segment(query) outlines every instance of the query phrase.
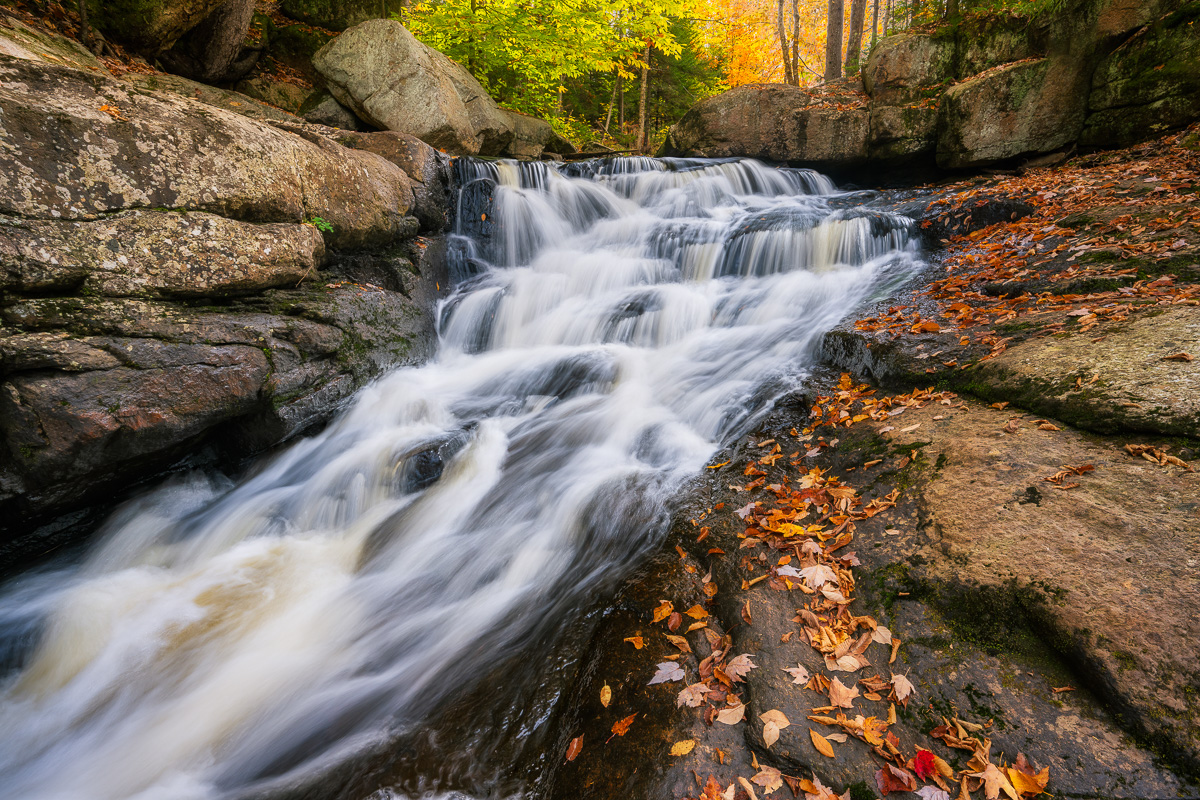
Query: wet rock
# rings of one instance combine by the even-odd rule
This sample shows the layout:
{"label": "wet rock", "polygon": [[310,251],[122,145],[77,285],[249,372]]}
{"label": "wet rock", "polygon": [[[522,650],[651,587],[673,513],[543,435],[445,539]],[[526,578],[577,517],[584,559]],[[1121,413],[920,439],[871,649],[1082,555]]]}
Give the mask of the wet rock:
{"label": "wet rock", "polygon": [[[172,302],[78,297],[10,299],[0,312],[0,412],[5,442],[0,458],[0,502],[8,538],[27,530],[41,515],[92,501],[150,475],[208,441],[230,456],[241,458],[325,419],[339,402],[386,369],[422,361],[431,353],[435,337],[428,307],[395,292],[335,279],[327,284],[298,289],[272,290],[219,307],[190,306]],[[421,280],[445,285],[444,276],[429,274]]]}
{"label": "wet rock", "polygon": [[311,225],[276,224],[254,225],[200,212],[183,213],[131,211],[92,221],[43,221],[0,218],[0,252],[3,256],[0,290],[30,293],[73,290],[104,296],[210,297],[252,293],[280,286],[294,286],[321,266],[326,251],[320,232]]}
{"label": "wet rock", "polygon": [[313,58],[313,63],[338,101],[354,111],[357,116],[378,128],[411,134],[433,146],[454,154],[495,155],[502,153],[514,135],[511,121],[464,68],[416,40],[398,21],[372,20],[353,27],[321,49]]}
{"label": "wet rock", "polygon": [[93,215],[139,207],[186,208],[254,222],[301,222],[319,216],[332,226],[328,242],[335,247],[354,247],[389,241],[397,235],[409,203],[406,176],[399,169],[374,155],[348,150],[318,135],[306,139],[206,105],[162,95],[151,96],[116,81],[70,69],[0,57],[0,106],[6,122],[1,135],[10,177],[0,188],[0,212],[39,219],[85,219]]}
{"label": "wet rock", "polygon": [[[917,423],[921,428],[888,437],[896,451],[918,450],[923,468],[919,482],[921,543],[911,571],[920,580],[954,588],[941,590],[948,609],[957,608],[964,625],[996,624],[1003,631],[1006,614],[1023,615],[1037,636],[1075,672],[1078,682],[1097,693],[1123,726],[1170,755],[1174,763],[1193,773],[1200,764],[1200,702],[1187,687],[1196,685],[1195,648],[1200,635],[1193,554],[1198,546],[1194,497],[1200,480],[1196,473],[1153,465],[1124,451],[1121,440],[1099,440],[1068,430],[1042,431],[1028,418],[1021,419],[1014,434],[1004,429],[1014,415],[970,403],[963,412],[951,414],[928,408],[904,418],[906,428]],[[1045,481],[1067,465],[1092,464],[1096,469],[1057,484]],[[1037,502],[1021,502],[1032,486]],[[960,604],[963,597],[976,597],[974,607]]]}
{"label": "wet rock", "polygon": [[936,108],[918,105],[906,106],[897,106],[872,103],[870,107],[869,140],[869,150],[872,160],[902,162],[932,155],[935,146],[937,114]]}

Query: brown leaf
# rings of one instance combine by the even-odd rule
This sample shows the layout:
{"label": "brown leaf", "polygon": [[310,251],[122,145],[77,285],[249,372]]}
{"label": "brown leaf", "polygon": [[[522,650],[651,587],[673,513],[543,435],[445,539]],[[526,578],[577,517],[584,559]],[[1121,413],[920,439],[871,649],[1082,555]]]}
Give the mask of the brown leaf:
{"label": "brown leaf", "polygon": [[699,682],[690,685],[681,690],[677,698],[677,707],[682,706],[697,707],[704,701],[704,695],[712,691],[705,683]]}
{"label": "brown leaf", "polygon": [[1190,362],[1194,360],[1193,356],[1186,352],[1181,351],[1164,357],[1162,360],[1167,361],[1177,361]]}
{"label": "brown leaf", "polygon": [[893,689],[892,690],[896,700],[906,707],[908,698],[915,690],[914,686],[906,676],[901,674],[893,674],[891,681]]}
{"label": "brown leaf", "polygon": [[652,623],[657,623],[669,617],[673,611],[673,605],[670,601],[664,600],[653,610]]}
{"label": "brown leaf", "polygon": [[682,615],[678,612],[672,612],[668,618],[667,628],[673,632],[678,630],[682,623]]}
{"label": "brown leaf", "polygon": [[748,654],[741,654],[730,661],[724,666],[723,671],[733,682],[740,682],[747,673],[758,666],[751,662],[751,656]]}
{"label": "brown leaf", "polygon": [[877,771],[876,776],[877,785],[881,794],[885,795],[891,792],[916,792],[917,785],[915,777],[908,771],[887,763],[883,768]]}
{"label": "brown leaf", "polygon": [[632,637],[626,637],[623,641],[631,643],[638,651],[644,647],[644,642],[643,637],[639,636]]}
{"label": "brown leaf", "polygon": [[773,767],[767,766],[763,766],[758,773],[751,778],[751,782],[763,787],[765,794],[770,794],[782,787],[783,783],[783,777],[780,771]]}
{"label": "brown leaf", "polygon": [[829,689],[829,696],[831,704],[836,707],[847,708],[853,708],[852,700],[860,695],[857,686],[850,687],[846,687],[839,679],[835,678],[830,682]]}
{"label": "brown leaf", "polygon": [[718,711],[716,718],[719,722],[730,725],[736,724],[744,718],[745,710],[745,704],[737,703],[736,705],[725,708]]}
{"label": "brown leaf", "polygon": [[703,791],[699,800],[723,800],[724,796],[723,791],[712,775],[710,775],[703,789]]}
{"label": "brown leaf", "polygon": [[817,751],[829,758],[835,758],[835,753],[832,744],[823,736],[810,728],[810,736],[813,744]]}
{"label": "brown leaf", "polygon": [[741,616],[747,625],[751,625],[752,621],[750,609],[750,601],[747,599],[741,610]]}
{"label": "brown leaf", "polygon": [[566,752],[566,761],[571,762],[580,754],[583,744],[583,734],[571,740]]}

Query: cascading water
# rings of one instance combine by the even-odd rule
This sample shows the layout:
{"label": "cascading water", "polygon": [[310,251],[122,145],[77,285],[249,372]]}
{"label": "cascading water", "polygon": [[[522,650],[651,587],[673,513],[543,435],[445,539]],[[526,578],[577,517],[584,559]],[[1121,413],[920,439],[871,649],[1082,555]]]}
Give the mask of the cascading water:
{"label": "cascading water", "polygon": [[460,161],[460,234],[452,250],[461,283],[440,310],[440,352],[432,364],[391,373],[363,391],[353,406],[319,435],[298,443],[238,485],[200,476],[172,483],[117,513],[86,563],[21,577],[0,596],[0,633],[12,670],[0,693],[0,799],[82,800],[240,797],[305,780],[420,723],[439,703],[499,655],[517,652],[532,630],[626,572],[662,537],[671,492],[806,375],[818,337],[860,304],[908,277],[920,264],[907,219],[859,207],[835,209],[835,188],[821,175],[751,162],[629,158],[569,165]]}

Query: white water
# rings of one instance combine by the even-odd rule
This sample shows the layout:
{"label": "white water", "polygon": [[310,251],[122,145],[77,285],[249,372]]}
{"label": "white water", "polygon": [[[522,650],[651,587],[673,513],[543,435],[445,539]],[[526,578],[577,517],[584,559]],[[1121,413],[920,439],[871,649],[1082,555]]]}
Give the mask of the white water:
{"label": "white water", "polygon": [[662,533],[667,498],[725,441],[803,380],[819,336],[872,294],[910,274],[919,262],[900,218],[830,209],[833,186],[814,174],[774,170],[752,162],[712,163],[623,159],[586,178],[568,178],[546,165],[465,164],[462,175],[498,180],[490,240],[460,242],[480,274],[462,285],[443,307],[440,352],[433,364],[394,372],[369,387],[323,434],[300,442],[238,486],[199,476],[172,483],[118,513],[84,566],[25,577],[0,595],[0,632],[38,632],[37,646],[0,689],[0,798],[16,800],[164,800],[228,797],[307,777],[420,721],[451,690],[512,649],[554,610],[569,610],[642,557]]}

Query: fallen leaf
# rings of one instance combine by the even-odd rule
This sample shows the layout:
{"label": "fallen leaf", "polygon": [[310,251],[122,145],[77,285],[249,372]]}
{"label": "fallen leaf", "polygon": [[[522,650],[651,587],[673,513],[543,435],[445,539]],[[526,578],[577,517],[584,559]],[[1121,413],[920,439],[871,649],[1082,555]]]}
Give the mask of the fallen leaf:
{"label": "fallen leaf", "polygon": [[657,665],[657,670],[652,679],[647,685],[683,680],[685,677],[685,673],[682,667],[678,663],[671,661],[662,662]]}
{"label": "fallen leaf", "polygon": [[982,771],[973,773],[974,776],[982,779],[984,783],[985,795],[986,800],[997,800],[1001,790],[1013,800],[1019,800],[1019,796],[1009,780],[994,764],[988,763]]}
{"label": "fallen leaf", "polygon": [[803,666],[798,664],[798,666],[794,668],[783,668],[783,670],[791,675],[793,679],[793,684],[804,685],[810,680],[810,674]]}
{"label": "fallen leaf", "polygon": [[745,704],[737,703],[736,705],[724,708],[717,712],[716,720],[720,722],[730,725],[738,724],[744,718],[745,710]]}
{"label": "fallen leaf", "polygon": [[949,800],[949,792],[932,785],[927,785],[914,792],[926,800]]}
{"label": "fallen leaf", "polygon": [[913,760],[913,769],[918,778],[926,781],[935,773],[936,769],[934,758],[934,754],[929,750],[918,748],[915,756]]}
{"label": "fallen leaf", "polygon": [[652,623],[657,623],[669,617],[674,610],[673,605],[670,601],[664,600],[653,610]]}
{"label": "fallen leaf", "polygon": [[706,619],[709,615],[709,613],[699,605],[694,605],[684,613],[688,616],[696,620],[701,620]]}
{"label": "fallen leaf", "polygon": [[610,705],[612,697],[612,689],[605,682],[600,692],[600,701],[603,707],[607,708]]}
{"label": "fallen leaf", "polygon": [[611,740],[614,736],[624,736],[628,731],[638,714],[635,713],[614,723],[611,729],[612,734],[606,742]]}
{"label": "fallen leaf", "polygon": [[583,734],[571,740],[566,752],[566,761],[570,762],[575,760],[575,758],[581,753],[583,742]]}
{"label": "fallen leaf", "polygon": [[780,730],[789,727],[790,722],[786,716],[780,711],[776,709],[772,709],[760,715],[760,719],[765,723],[772,722],[776,724]]}
{"label": "fallen leaf", "polygon": [[769,748],[778,740],[780,730],[778,725],[773,722],[765,722],[763,732],[763,738],[765,746]]}
{"label": "fallen leaf", "polygon": [[736,682],[740,682],[747,673],[751,670],[758,667],[751,662],[751,656],[748,654],[741,654],[727,663],[723,670],[730,679]]}
{"label": "fallen leaf", "polygon": [[817,751],[829,758],[835,758],[835,753],[832,744],[823,736],[810,728],[809,731],[812,742]]}
{"label": "fallen leaf", "polygon": [[712,690],[704,683],[694,683],[684,688],[679,694],[677,698],[677,706],[697,707],[704,701],[704,695]]}
{"label": "fallen leaf", "polygon": [[782,787],[783,783],[783,777],[780,771],[773,767],[767,766],[763,766],[758,773],[753,776],[750,781],[764,788],[764,794],[770,794]]}
{"label": "fallen leaf", "polygon": [[1038,430],[1051,431],[1057,431],[1062,430],[1058,427],[1048,422],[1044,422],[1038,425]]}
{"label": "fallen leaf", "polygon": [[670,755],[675,756],[684,756],[692,752],[696,745],[695,740],[689,739],[674,743],[670,750]]}
{"label": "fallen leaf", "polygon": [[830,682],[829,689],[829,696],[831,704],[836,707],[847,708],[852,708],[852,700],[860,695],[857,687],[846,687],[839,679],[835,678]]}
{"label": "fallen leaf", "polygon": [[640,636],[635,636],[633,637],[626,637],[623,641],[631,643],[638,651],[644,647],[644,639]]}
{"label": "fallen leaf", "polygon": [[1190,362],[1194,360],[1193,356],[1186,352],[1179,352],[1163,357],[1162,360],[1167,361],[1177,361]]}
{"label": "fallen leaf", "polygon": [[916,781],[912,774],[905,770],[887,763],[883,768],[876,772],[876,779],[879,790],[882,795],[897,791],[914,792],[916,788]]}
{"label": "fallen leaf", "polygon": [[909,696],[915,691],[915,687],[905,675],[899,674],[893,674],[891,681],[896,700],[906,707]]}
{"label": "fallen leaf", "polygon": [[692,650],[686,638],[682,636],[668,634],[664,634],[667,639],[677,648],[684,653],[691,653]]}

